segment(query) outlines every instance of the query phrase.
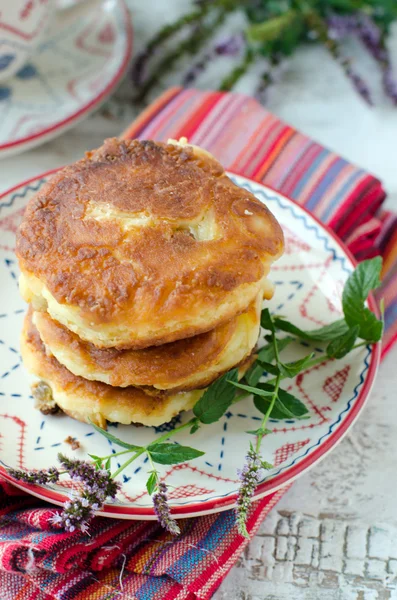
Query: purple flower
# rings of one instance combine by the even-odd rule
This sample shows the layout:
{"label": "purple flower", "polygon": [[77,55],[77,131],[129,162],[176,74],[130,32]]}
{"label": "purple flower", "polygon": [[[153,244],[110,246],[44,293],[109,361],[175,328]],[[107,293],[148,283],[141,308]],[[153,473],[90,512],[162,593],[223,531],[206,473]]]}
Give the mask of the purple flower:
{"label": "purple flower", "polygon": [[327,18],[328,32],[329,37],[334,40],[340,40],[352,33],[356,33],[358,28],[358,19],[356,15],[344,15],[332,14]]}
{"label": "purple flower", "polygon": [[106,498],[115,498],[117,492],[120,488],[120,483],[113,480],[108,470],[102,469],[97,470],[92,464],[76,459],[70,459],[64,455],[58,453],[58,459],[64,468],[68,473],[71,479],[84,483],[84,492],[89,500],[90,496],[93,498],[91,503],[102,505]]}
{"label": "purple flower", "polygon": [[55,514],[51,519],[52,523],[60,525],[67,531],[72,533],[76,530],[81,530],[84,534],[88,529],[88,521],[96,514],[89,499],[83,491],[82,496],[73,498],[73,501],[65,502],[62,513]]}
{"label": "purple flower", "polygon": [[251,506],[251,498],[257,486],[261,479],[262,469],[262,462],[257,452],[256,453],[252,447],[248,452],[246,458],[246,463],[243,468],[239,473],[240,483],[239,493],[236,504],[237,520],[237,525],[239,533],[245,537],[249,537],[246,526],[248,512]]}
{"label": "purple flower", "polygon": [[45,470],[29,471],[25,471],[13,469],[8,469],[8,473],[13,477],[18,480],[23,481],[27,483],[38,484],[54,483],[58,481],[59,477],[59,471],[54,467],[49,468],[51,469]]}
{"label": "purple flower", "polygon": [[157,486],[157,491],[152,497],[153,502],[154,510],[162,527],[166,530],[173,535],[180,535],[180,529],[176,521],[172,518],[169,507],[167,499],[167,487],[164,482],[160,482]]}
{"label": "purple flower", "polygon": [[356,90],[361,96],[369,105],[373,105],[373,103],[370,91],[367,85],[363,79],[356,73],[352,69],[350,65],[345,66],[345,72],[348,77],[352,83]]}
{"label": "purple flower", "polygon": [[182,85],[184,86],[191,85],[201,74],[205,69],[211,60],[217,56],[234,56],[241,51],[244,46],[244,38],[242,34],[237,34],[230,36],[221,38],[210,51],[205,54],[195,63],[191,66],[185,74],[182,80]]}
{"label": "purple flower", "polygon": [[394,104],[397,104],[397,85],[396,81],[393,76],[391,65],[389,63],[383,72],[382,81],[384,90],[387,96],[392,100]]}
{"label": "purple flower", "polygon": [[382,33],[377,24],[367,15],[361,13],[358,20],[358,30],[359,36],[362,42],[366,47],[372,56],[379,62],[388,60],[388,54],[383,44]]}
{"label": "purple flower", "polygon": [[[78,494],[74,495],[64,504],[62,513],[56,513],[51,519],[52,523],[63,526],[67,531],[72,532],[78,529],[84,533],[88,528],[89,521],[101,507],[108,498],[114,499],[122,484],[113,480],[109,471],[102,469],[96,469],[93,465],[81,460],[71,459],[62,454],[58,454],[58,458],[65,472],[67,472],[72,480],[81,482],[83,488]],[[19,470],[9,469],[10,475],[25,482],[43,484],[57,482],[61,473],[56,467],[45,470],[24,472]]]}
{"label": "purple flower", "polygon": [[244,36],[240,33],[239,33],[219,40],[215,45],[214,49],[215,53],[221,56],[226,55],[230,56],[234,56],[240,52],[243,48],[245,43]]}
{"label": "purple flower", "polygon": [[137,56],[133,63],[131,70],[131,78],[133,83],[138,87],[140,87],[146,78],[147,70],[147,66],[150,59],[155,53],[155,49],[146,49]]}

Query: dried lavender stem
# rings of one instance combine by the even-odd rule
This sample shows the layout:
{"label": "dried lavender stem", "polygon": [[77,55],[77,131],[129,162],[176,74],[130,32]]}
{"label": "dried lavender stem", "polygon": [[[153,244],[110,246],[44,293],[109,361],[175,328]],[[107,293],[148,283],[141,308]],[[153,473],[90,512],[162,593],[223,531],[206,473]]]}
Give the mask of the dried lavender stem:
{"label": "dried lavender stem", "polygon": [[252,63],[254,59],[254,53],[251,49],[247,49],[244,57],[240,64],[236,66],[233,70],[227,77],[223,79],[219,88],[220,91],[228,91],[234,87],[237,82],[247,71],[249,67]]}
{"label": "dried lavender stem", "polygon": [[336,40],[333,39],[329,36],[326,24],[318,13],[314,10],[307,3],[302,0],[300,3],[302,12],[308,24],[318,35],[320,40],[328,50],[333,57],[340,65],[343,69],[346,75],[350,80],[357,91],[367,103],[371,105],[373,104],[370,92],[366,84],[361,77],[352,70],[351,62],[348,58],[344,57]]}
{"label": "dried lavender stem", "polygon": [[168,39],[175,33],[187,25],[201,20],[208,12],[210,8],[208,4],[203,4],[199,10],[195,10],[181,17],[173,23],[165,25],[148,43],[146,49],[147,52],[151,53],[155,48]]}
{"label": "dried lavender stem", "polygon": [[226,11],[220,11],[214,22],[204,27],[191,35],[185,40],[184,40],[174,49],[165,56],[156,67],[153,73],[140,89],[138,95],[135,99],[137,101],[142,101],[150,90],[159,80],[165,69],[170,69],[178,59],[180,59],[183,54],[193,54],[209,39],[216,29],[222,22],[226,15]]}

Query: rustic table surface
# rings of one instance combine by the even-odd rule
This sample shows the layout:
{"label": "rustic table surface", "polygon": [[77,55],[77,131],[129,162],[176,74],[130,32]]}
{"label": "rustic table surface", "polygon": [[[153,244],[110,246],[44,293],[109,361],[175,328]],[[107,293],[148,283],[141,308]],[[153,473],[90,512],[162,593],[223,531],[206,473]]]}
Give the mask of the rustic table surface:
{"label": "rustic table surface", "polygon": [[[244,554],[215,595],[215,600],[301,600],[376,600],[397,599],[397,514],[396,505],[397,411],[395,405],[397,382],[397,347],[384,361],[367,407],[354,428],[334,451],[308,473],[296,481],[265,521]],[[379,77],[371,62],[357,46],[350,46],[349,52],[358,58],[363,73],[377,91],[375,108],[366,106],[355,93],[336,65],[322,48],[314,47],[300,50],[287,65],[277,86],[270,92],[267,107],[294,126],[382,179],[388,194],[388,207],[397,210],[397,164],[396,160],[397,110],[382,95],[379,89]],[[86,149],[98,146],[105,137],[116,135],[126,127],[140,109],[132,103],[133,88],[127,79],[101,109],[74,128],[54,140],[31,151],[0,161],[0,192],[30,177],[78,159]],[[135,31],[135,50],[139,48],[162,23],[173,19],[187,9],[189,3],[184,0],[142,2],[127,0],[132,12]],[[198,83],[203,87],[216,87],[224,70],[231,66],[227,62],[213,66]],[[255,69],[238,84],[237,90],[252,94],[257,75]],[[152,95],[179,81],[176,73],[165,77]],[[390,44],[397,68],[397,28]],[[228,32],[238,26],[238,19],[233,19],[224,26]],[[181,60],[177,67],[179,74],[189,66],[188,60]]]}

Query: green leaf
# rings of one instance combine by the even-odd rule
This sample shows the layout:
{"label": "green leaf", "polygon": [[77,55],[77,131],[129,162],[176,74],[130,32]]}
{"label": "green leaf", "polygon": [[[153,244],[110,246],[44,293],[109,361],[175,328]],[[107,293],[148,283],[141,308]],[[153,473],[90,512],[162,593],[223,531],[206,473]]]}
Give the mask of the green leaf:
{"label": "green leaf", "polygon": [[382,265],[382,257],[375,257],[375,258],[361,262],[349,277],[344,287],[342,298],[342,304],[346,322],[352,327],[359,324],[359,337],[365,340],[372,341],[378,341],[382,335],[383,325],[369,309],[363,305],[366,300],[370,291],[377,288],[381,283],[380,276]]}
{"label": "green leaf", "polygon": [[190,434],[194,434],[200,427],[199,423],[198,422],[194,422],[190,430]]}
{"label": "green leaf", "polygon": [[301,418],[306,418],[309,412],[308,408],[304,405],[302,401],[292,394],[283,389],[279,388],[278,397],[277,401],[279,406],[283,406],[284,410],[289,410],[293,417],[300,419]]}
{"label": "green leaf", "polygon": [[272,396],[273,392],[271,391],[267,391],[269,387],[270,389],[271,387],[273,391],[274,390],[274,386],[267,384],[267,388],[263,388],[264,384],[261,384],[261,383],[254,387],[239,383],[234,382],[233,385],[237,387],[253,394],[265,397]]}
{"label": "green leaf", "polygon": [[149,495],[152,495],[156,487],[157,483],[157,478],[156,473],[152,472],[149,477],[146,483],[146,488],[147,490]]}
{"label": "green leaf", "polygon": [[273,321],[268,308],[266,308],[262,310],[261,315],[261,326],[265,329],[269,330],[273,333],[275,333],[275,329]]}
{"label": "green leaf", "polygon": [[361,314],[360,325],[359,337],[369,342],[377,342],[381,339],[383,332],[384,324],[382,320],[377,319],[376,315],[369,310],[368,308],[364,307]]}
{"label": "green leaf", "polygon": [[286,363],[280,363],[279,368],[280,368],[280,372],[283,377],[289,378],[294,377],[302,371],[306,370],[309,364],[314,357],[314,353],[311,353],[303,358],[292,362]]}
{"label": "green leaf", "polygon": [[141,447],[133,444],[131,444],[121,440],[107,431],[104,430],[95,424],[91,421],[90,422],[90,423],[94,428],[97,431],[106,438],[113,443],[130,450],[133,451],[138,451],[142,448]]}
{"label": "green leaf", "polygon": [[258,361],[254,361],[256,362],[249,368],[245,374],[244,378],[250,386],[256,386],[263,374],[264,369],[263,368]]}
{"label": "green leaf", "polygon": [[264,469],[269,470],[274,468],[274,465],[266,461],[262,460],[261,459],[261,464]]}
{"label": "green leaf", "polygon": [[[309,411],[301,401],[290,393],[280,388],[278,394],[275,404],[270,415],[270,418],[281,420],[291,418],[305,418]],[[256,407],[262,414],[266,414],[270,403],[269,395],[265,396],[254,394],[254,403]],[[265,383],[261,383],[257,385],[264,391],[272,394],[271,390],[272,386]]]}
{"label": "green leaf", "polygon": [[[275,358],[274,344],[271,342],[265,346],[260,349],[258,353],[258,361],[263,362],[272,362]],[[289,336],[281,339],[276,338],[276,341],[278,348],[280,354],[293,340],[293,338]]]}
{"label": "green leaf", "polygon": [[95,469],[98,470],[102,468],[102,458],[95,455],[89,454],[88,454],[94,461]]}
{"label": "green leaf", "polygon": [[204,452],[190,447],[171,443],[162,443],[158,444],[154,443],[154,444],[149,445],[147,449],[151,456],[153,461],[160,464],[165,464],[167,465],[183,463],[201,456],[204,455]]}
{"label": "green leaf", "polygon": [[111,467],[111,459],[109,456],[108,459],[106,461],[105,465],[105,469],[109,470]]}
{"label": "green leaf", "polygon": [[348,326],[344,319],[338,320],[330,324],[320,328],[308,331],[300,329],[288,321],[280,318],[275,318],[274,321],[276,327],[281,330],[291,334],[301,339],[312,341],[324,342],[333,340],[344,334],[348,330]]}
{"label": "green leaf", "polygon": [[267,435],[272,433],[272,431],[266,428],[261,428],[261,427],[256,430],[252,430],[246,431],[246,433],[258,436],[262,436]]}
{"label": "green leaf", "polygon": [[246,32],[249,40],[253,42],[267,42],[275,40],[281,36],[284,29],[290,26],[296,16],[296,11],[290,10],[283,14],[266,20],[261,23],[258,23],[249,27]]}
{"label": "green leaf", "polygon": [[232,403],[236,392],[232,383],[237,382],[238,376],[238,369],[233,369],[218,379],[208,387],[203,395],[193,407],[193,413],[202,423],[209,424],[218,421],[227,410]]}
{"label": "green leaf", "polygon": [[326,350],[327,355],[331,358],[341,359],[351,351],[354,345],[360,330],[359,324],[349,329],[344,335],[337,339],[332,341],[327,347]]}
{"label": "green leaf", "polygon": [[89,456],[96,462],[101,462],[102,460],[102,458],[92,454],[88,454],[88,456]]}
{"label": "green leaf", "polygon": [[263,370],[274,375],[278,375],[280,371],[277,365],[274,365],[269,362],[264,361],[260,361],[260,364],[263,368]]}

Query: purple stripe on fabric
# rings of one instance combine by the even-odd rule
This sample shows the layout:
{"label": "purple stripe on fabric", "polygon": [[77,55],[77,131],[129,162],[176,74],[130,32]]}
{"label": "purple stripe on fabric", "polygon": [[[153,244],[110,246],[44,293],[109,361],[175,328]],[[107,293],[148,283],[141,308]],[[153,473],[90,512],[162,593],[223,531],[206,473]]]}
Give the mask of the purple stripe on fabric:
{"label": "purple stripe on fabric", "polygon": [[321,165],[324,160],[330,155],[330,150],[322,149],[317,156],[313,161],[310,166],[304,173],[298,182],[295,186],[292,193],[292,198],[298,198],[305,186]]}
{"label": "purple stripe on fabric", "polygon": [[376,241],[377,247],[382,251],[385,249],[391,237],[397,228],[397,215],[390,214],[383,222],[383,226],[379,236]]}
{"label": "purple stripe on fabric", "polygon": [[[294,169],[302,157],[306,152],[308,148],[312,145],[312,141],[307,139],[303,139],[300,133],[294,133],[294,135],[291,139],[288,151],[291,151],[292,158],[288,158],[281,153],[271,169],[277,170],[281,168],[281,172],[278,179],[273,180],[274,187],[281,189],[287,177]],[[295,151],[295,146],[301,144],[301,147]],[[271,170],[267,176],[271,175]]]}
{"label": "purple stripe on fabric", "polygon": [[360,169],[353,172],[341,188],[335,195],[326,209],[321,215],[321,219],[324,221],[328,221],[330,217],[333,213],[335,209],[339,208],[340,203],[345,199],[348,195],[349,188],[353,188],[353,184],[363,175],[366,173]]}
{"label": "purple stripe on fabric", "polygon": [[385,310],[385,329],[386,331],[390,328],[394,327],[396,325],[397,317],[397,302],[393,302],[392,304],[389,304]]}
{"label": "purple stripe on fabric", "polygon": [[159,115],[162,115],[167,108],[172,105],[173,102],[182,95],[183,91],[184,90],[180,90],[173,96],[167,104],[159,106],[156,112],[150,115],[150,121],[144,122],[140,128],[135,133],[136,138],[141,138],[146,129],[150,127],[156,119],[158,119]]}
{"label": "purple stripe on fabric", "polygon": [[[326,192],[328,187],[331,185],[338,176],[344,167],[348,164],[347,161],[339,157],[330,167],[325,173],[322,178],[314,189],[312,194],[306,202],[305,205],[309,210],[313,210],[318,203]],[[323,216],[325,219],[326,211]],[[328,210],[330,205],[328,205],[327,210]]]}
{"label": "purple stripe on fabric", "polygon": [[[194,111],[194,107],[200,103],[201,98],[199,98],[188,90],[185,90],[171,100],[171,102],[152,120],[146,126],[141,132],[140,137],[146,136],[150,139],[154,135],[155,139],[159,140],[163,140],[169,137],[172,137],[172,133],[175,129],[175,124],[183,118],[187,110],[190,111]],[[165,120],[164,124],[158,129],[158,123],[163,120],[168,113],[171,114],[169,118]],[[175,105],[180,103],[182,100],[182,102],[173,115],[172,113]]]}
{"label": "purple stripe on fabric", "polygon": [[209,529],[202,538],[199,546],[193,548],[189,548],[184,556],[172,564],[166,569],[166,573],[175,580],[182,584],[184,579],[188,577],[189,572],[193,569],[201,562],[211,560],[211,552],[215,551],[219,545],[221,540],[226,539],[229,533],[235,526],[235,510],[228,510],[218,516]]}
{"label": "purple stripe on fabric", "polygon": [[230,95],[224,95],[217,104],[202,122],[201,124],[194,134],[194,142],[207,148],[210,148],[212,143],[216,140],[219,134],[222,130],[228,124],[235,114],[239,112],[242,106],[246,101],[246,97],[238,95],[228,96]]}

